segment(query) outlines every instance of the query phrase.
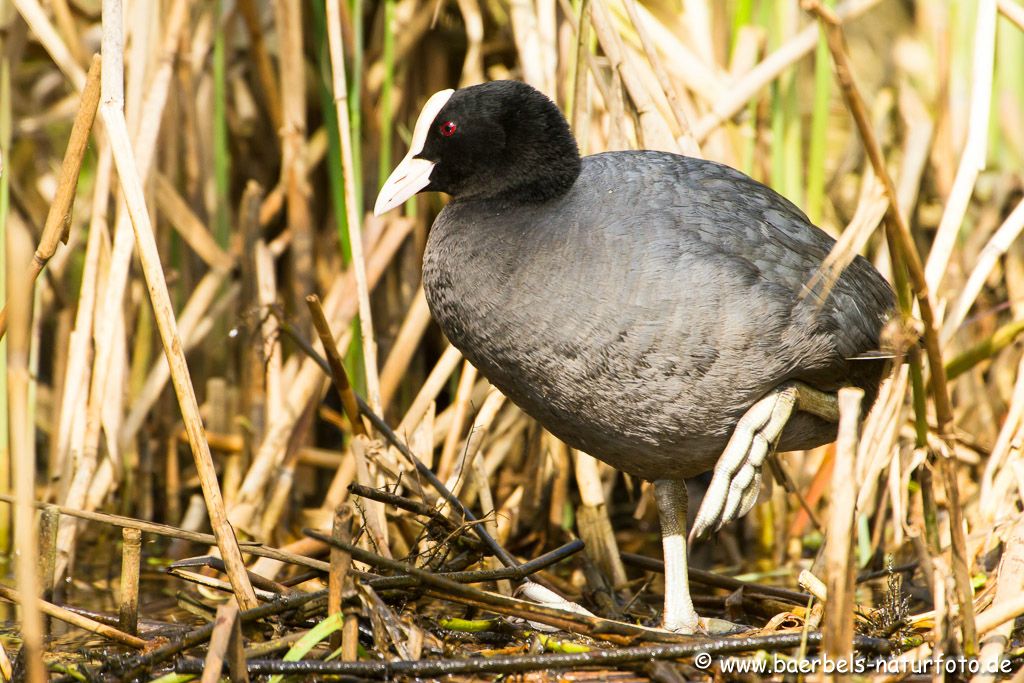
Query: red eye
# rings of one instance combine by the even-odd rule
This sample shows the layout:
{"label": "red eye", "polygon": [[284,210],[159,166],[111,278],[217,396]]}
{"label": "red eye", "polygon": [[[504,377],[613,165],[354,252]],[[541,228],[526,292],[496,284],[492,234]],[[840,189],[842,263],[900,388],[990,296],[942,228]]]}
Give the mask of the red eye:
{"label": "red eye", "polygon": [[442,136],[447,137],[451,137],[456,132],[457,128],[457,124],[453,121],[446,121],[439,126],[439,131]]}

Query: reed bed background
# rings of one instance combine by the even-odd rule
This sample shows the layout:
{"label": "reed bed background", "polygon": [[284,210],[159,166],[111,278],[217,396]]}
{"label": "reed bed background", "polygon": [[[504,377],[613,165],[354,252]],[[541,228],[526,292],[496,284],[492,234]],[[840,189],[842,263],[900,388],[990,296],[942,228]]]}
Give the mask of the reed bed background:
{"label": "reed bed background", "polygon": [[[314,660],[339,647],[340,660],[367,666],[332,671],[360,676],[481,675],[583,666],[666,680],[711,675],[691,665],[695,652],[797,651],[819,643],[834,656],[895,649],[908,661],[961,653],[1018,669],[1024,571],[1024,356],[1018,339],[1024,324],[1024,5],[1015,0],[822,0],[434,0],[276,0],[0,0],[0,211],[4,353],[0,355],[0,549],[10,570],[0,597],[20,604],[0,633],[0,675],[153,676],[174,662],[184,674],[215,680],[225,659],[239,679],[306,635]],[[887,335],[901,361],[860,431],[846,428],[839,444],[779,457],[779,484],[751,515],[693,553],[718,576],[693,576],[699,611],[754,626],[765,639],[740,647],[726,639],[699,641],[606,621],[656,625],[660,586],[658,527],[648,488],[555,441],[509,403],[448,345],[430,320],[419,279],[425,235],[444,198],[426,195],[381,218],[367,214],[377,189],[403,152],[420,106],[434,91],[499,78],[522,78],[552,97],[567,114],[584,153],[637,147],[676,151],[726,162],[779,190],[840,241],[817,287],[856,252],[867,254],[897,286],[904,318]],[[502,556],[473,535],[480,526],[512,555],[529,559],[561,546],[570,555],[536,580],[592,609],[598,617],[574,616],[505,597],[521,574],[482,575],[491,593],[443,582],[440,572],[500,567]],[[215,550],[222,561],[201,571],[180,566],[138,597],[140,541],[146,567]],[[113,647],[70,662],[58,656],[68,620]],[[482,618],[491,613],[523,617],[578,634],[557,636]],[[447,502],[405,455],[432,469],[458,499]],[[362,570],[406,580],[375,585]],[[530,659],[527,653],[546,649],[569,659]],[[334,534],[335,549],[302,529]],[[465,526],[459,502],[483,521]],[[661,642],[635,657],[628,646]]]}

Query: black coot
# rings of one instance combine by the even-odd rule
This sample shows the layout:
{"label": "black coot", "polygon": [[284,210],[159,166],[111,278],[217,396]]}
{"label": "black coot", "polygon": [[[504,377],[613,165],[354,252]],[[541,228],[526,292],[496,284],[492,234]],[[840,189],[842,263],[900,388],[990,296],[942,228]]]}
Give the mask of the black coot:
{"label": "black coot", "polygon": [[[868,408],[883,374],[883,362],[852,359],[879,347],[879,334],[895,303],[890,287],[869,262],[859,256],[843,271],[825,300],[805,287],[835,242],[784,197],[738,171],[718,163],[655,151],[610,152],[581,159],[566,120],[547,97],[522,82],[499,81],[433,95],[417,122],[410,152],[382,188],[375,210],[379,215],[421,191],[442,191],[453,196],[430,230],[424,262],[424,286],[432,313],[451,342],[502,392],[559,438],[621,470],[663,484],[658,492],[669,571],[665,626],[688,632],[697,627],[686,584],[685,554],[678,514],[687,501],[680,480],[714,468],[741,418],[766,396],[774,401],[764,410],[782,420],[761,449],[802,450],[834,440],[836,424],[808,412],[772,413],[780,387],[809,387],[829,394],[848,384],[864,389]],[[735,484],[737,466],[724,473],[717,495],[730,513],[709,514],[718,524],[747,510],[760,480]],[[763,455],[745,457],[757,478]],[[745,498],[725,506],[725,491]],[[742,452],[757,450],[749,439]]]}

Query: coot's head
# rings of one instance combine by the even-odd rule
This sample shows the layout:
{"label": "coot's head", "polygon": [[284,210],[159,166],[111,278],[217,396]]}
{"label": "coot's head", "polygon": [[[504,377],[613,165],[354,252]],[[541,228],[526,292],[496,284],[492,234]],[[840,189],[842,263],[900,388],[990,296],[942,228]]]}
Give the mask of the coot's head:
{"label": "coot's head", "polygon": [[379,215],[401,204],[419,191],[441,191],[458,198],[497,199],[528,203],[542,201],[567,192],[580,172],[580,159],[576,144],[565,118],[551,100],[527,84],[516,81],[494,81],[457,90],[444,90],[433,95],[427,102],[416,123],[409,151],[381,189],[373,212]]}

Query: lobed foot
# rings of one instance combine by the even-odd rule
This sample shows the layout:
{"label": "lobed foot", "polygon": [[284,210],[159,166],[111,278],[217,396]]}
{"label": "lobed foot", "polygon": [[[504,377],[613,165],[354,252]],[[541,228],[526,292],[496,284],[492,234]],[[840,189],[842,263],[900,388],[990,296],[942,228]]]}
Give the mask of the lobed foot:
{"label": "lobed foot", "polygon": [[750,512],[761,490],[761,470],[766,459],[774,449],[793,411],[798,409],[816,414],[827,419],[835,419],[835,396],[796,382],[781,384],[749,408],[739,421],[722,455],[716,464],[711,482],[689,536],[690,542]]}
{"label": "lobed foot", "polygon": [[[568,600],[540,584],[527,580],[516,590],[516,596],[546,606],[564,610],[570,612],[587,616],[596,616],[591,612],[578,604]],[[529,621],[530,626],[538,631],[552,632],[560,629],[543,623]]]}
{"label": "lobed foot", "polygon": [[745,632],[752,630],[750,627],[734,623],[727,620],[708,617],[700,618],[700,627],[702,632],[708,635],[720,636],[721,635],[732,635]]}

